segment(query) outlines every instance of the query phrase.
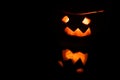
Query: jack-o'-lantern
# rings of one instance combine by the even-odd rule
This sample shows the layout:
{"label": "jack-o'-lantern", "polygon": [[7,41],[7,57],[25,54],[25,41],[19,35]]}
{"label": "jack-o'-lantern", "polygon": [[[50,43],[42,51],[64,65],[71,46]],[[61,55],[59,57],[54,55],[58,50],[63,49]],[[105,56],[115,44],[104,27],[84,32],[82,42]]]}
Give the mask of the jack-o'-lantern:
{"label": "jack-o'-lantern", "polygon": [[[65,25],[64,31],[67,35],[71,36],[80,37],[84,37],[92,35],[90,24],[92,20],[88,17],[85,15],[90,15],[91,14],[103,12],[105,10],[99,10],[97,11],[88,12],[82,13],[76,13],[64,12],[65,15],[63,16],[61,20]],[[78,17],[75,17],[76,16]]]}
{"label": "jack-o'-lantern", "polygon": [[[85,32],[83,32],[78,28],[74,31],[69,28],[69,26],[67,26],[64,30],[66,34],[70,35],[71,36],[83,37],[86,36],[91,35],[91,31],[89,27],[88,28]],[[83,21],[82,22],[83,24],[88,25],[90,23],[90,19],[86,17],[85,17]],[[68,16],[64,16],[62,19],[62,20],[64,23],[68,23],[69,21],[69,17]]]}
{"label": "jack-o'-lantern", "polygon": [[[62,51],[62,59],[64,60],[60,61],[60,59],[58,62],[61,67],[64,67],[64,65],[62,61],[72,60],[71,61],[74,66],[77,62],[77,61],[81,60],[82,64],[85,65],[88,57],[88,53],[84,53],[79,51],[80,52],[72,52],[71,50],[67,49],[66,49]],[[80,73],[84,71],[84,69],[82,68],[77,68],[75,71],[78,73]]]}
{"label": "jack-o'-lantern", "polygon": [[[94,23],[95,19],[97,24],[97,20],[96,15],[97,14],[102,13],[105,11],[102,9],[97,9],[89,10],[89,7],[85,12],[84,9],[79,10],[76,12],[74,12],[74,9],[69,8],[69,10],[64,10],[64,8],[58,16],[60,17],[57,17],[55,22],[59,24],[56,26],[55,27],[56,30],[54,30],[58,33],[57,38],[58,48],[61,50],[56,51],[57,54],[55,55],[59,55],[59,58],[57,60],[58,66],[60,67],[60,71],[62,69],[64,71],[69,73],[70,71],[68,70],[71,70],[71,74],[73,72],[78,73],[78,75],[83,73],[83,74],[90,71],[95,70],[92,68],[94,67],[90,68],[87,66],[90,66],[91,67],[92,63],[89,62],[93,62],[93,67],[94,66],[95,60],[90,58],[95,58],[96,55],[94,54],[98,54],[93,51],[93,54],[92,52],[95,43],[94,42],[94,33],[98,32],[98,28],[96,24],[95,25]],[[88,51],[80,50],[84,48]],[[73,51],[71,48],[71,47],[75,49]],[[79,48],[79,50],[77,49],[76,51],[76,48]],[[86,49],[90,49],[90,50],[88,50]],[[95,17],[94,15],[95,13]],[[96,29],[97,27],[97,31]],[[92,48],[92,50],[91,49]]]}
{"label": "jack-o'-lantern", "polygon": [[[63,12],[64,15],[63,16],[61,19],[61,21],[64,25],[64,29],[63,27],[62,29],[65,35],[71,37],[68,39],[64,39],[68,37],[64,37],[62,40],[61,38],[60,45],[65,46],[67,46],[65,50],[64,48],[62,51],[62,59],[64,60],[59,60],[58,62],[61,67],[65,67],[64,63],[68,60],[71,60],[73,65],[76,65],[76,61],[77,62],[80,60],[82,64],[82,67],[84,67],[86,63],[89,56],[88,57],[89,52],[85,53],[83,53],[83,52],[79,50],[78,52],[72,52],[72,50],[68,49],[68,47],[73,46],[80,47],[78,48],[83,48],[83,47],[87,49],[87,47],[88,47],[92,46],[86,43],[90,43],[90,44],[92,43],[90,39],[87,37],[92,35],[92,31],[93,31],[90,24],[92,23],[92,19],[88,16],[94,14],[102,13],[105,11],[103,10],[96,10],[98,11],[93,11],[82,13],[77,13],[67,12]],[[77,73],[81,73],[85,71],[84,70],[83,68],[78,68],[80,67],[76,68],[75,70]]]}
{"label": "jack-o'-lantern", "polygon": [[[91,14],[93,16],[95,14],[102,13],[105,11],[103,10],[95,10],[97,11],[92,11],[81,13],[75,13],[64,11],[61,18],[60,17],[61,23],[62,23],[64,27],[60,26],[62,27],[62,32],[64,32],[63,36],[60,36],[59,41],[61,47],[64,47],[64,49],[61,49],[62,53],[61,51],[62,60],[58,60],[59,67],[60,65],[62,68],[66,67],[66,65],[70,63],[70,66],[67,65],[68,68],[69,67],[70,67],[75,70],[73,71],[76,73],[84,73],[85,69],[83,68],[86,67],[86,63],[89,57],[89,53],[91,55],[90,53],[85,51],[86,52],[82,52],[82,50],[75,51],[77,52],[71,50],[70,48],[69,50],[69,47],[73,47],[73,46],[77,48],[78,47],[83,49],[83,47],[87,49],[91,47],[91,44],[94,43],[90,41],[92,41],[90,36],[93,34],[93,27],[91,25],[93,23],[91,18]],[[76,67],[76,65],[78,65],[79,63],[80,65]],[[67,38],[69,39],[66,39]]]}

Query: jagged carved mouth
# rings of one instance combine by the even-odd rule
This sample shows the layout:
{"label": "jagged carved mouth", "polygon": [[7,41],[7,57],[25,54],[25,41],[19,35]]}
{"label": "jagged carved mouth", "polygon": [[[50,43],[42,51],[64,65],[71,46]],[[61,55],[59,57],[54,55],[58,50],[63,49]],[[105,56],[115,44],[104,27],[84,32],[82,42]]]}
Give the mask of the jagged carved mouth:
{"label": "jagged carved mouth", "polygon": [[[71,60],[74,66],[77,62],[79,62],[80,59],[81,61],[83,66],[86,64],[88,56],[88,53],[84,53],[79,51],[80,52],[72,52],[71,50],[67,49],[66,49],[62,51],[62,55],[63,61],[66,61]],[[76,71],[78,73],[80,73],[84,71],[84,69],[82,68],[77,68]],[[64,65],[62,61],[58,61],[59,65],[62,67],[64,67]]]}
{"label": "jagged carved mouth", "polygon": [[68,27],[67,26],[64,30],[66,34],[71,35],[69,36],[73,36],[82,37],[91,35],[91,29],[89,28],[84,32],[83,32],[78,28],[74,31],[72,30]]}
{"label": "jagged carved mouth", "polygon": [[71,50],[67,49],[66,49],[62,51],[62,54],[63,60],[67,60],[71,59],[73,64],[74,64],[80,59],[81,60],[83,65],[85,65],[86,61],[87,61],[88,55],[87,53],[77,52],[73,53]]}

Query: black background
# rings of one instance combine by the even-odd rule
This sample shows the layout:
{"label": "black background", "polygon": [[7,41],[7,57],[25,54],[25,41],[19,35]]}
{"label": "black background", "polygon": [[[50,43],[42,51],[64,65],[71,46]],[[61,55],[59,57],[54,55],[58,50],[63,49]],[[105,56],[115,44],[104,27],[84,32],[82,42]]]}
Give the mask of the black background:
{"label": "black background", "polygon": [[[52,80],[80,80],[78,79],[85,80],[96,80],[111,77],[106,75],[110,71],[114,73],[114,68],[112,69],[108,69],[113,67],[110,66],[115,66],[114,59],[112,62],[112,57],[116,55],[111,54],[113,52],[112,48],[113,40],[112,42],[111,37],[112,35],[112,39],[116,39],[113,35],[111,27],[112,23],[112,1],[108,0],[104,1],[105,0],[75,0],[73,1],[49,1],[41,2],[43,1],[35,2],[30,1],[28,2],[16,2],[16,4],[10,6],[12,6],[13,7],[8,7],[10,19],[12,19],[12,26],[17,26],[13,28],[14,32],[12,35],[10,38],[15,44],[13,45],[14,49],[12,49],[16,54],[17,55],[13,55],[15,59],[13,61],[15,66],[13,67],[15,71],[12,71],[17,78],[36,79],[45,80],[43,79]],[[95,31],[93,35],[87,38],[81,40],[81,39],[74,38],[68,37],[62,32],[61,23],[59,23],[61,16],[63,10],[72,11],[79,12],[77,11],[83,12],[96,10],[100,10],[98,9],[103,9],[106,11],[103,13],[97,14],[91,15],[91,16],[93,20],[93,31]],[[83,49],[90,51],[90,57],[89,62],[87,66],[88,71],[84,74],[78,74],[69,72],[62,71],[62,69],[58,67],[56,62],[57,62],[60,52],[62,49],[68,47],[76,49],[77,48],[72,46],[70,47],[69,45],[74,43],[74,40],[75,41],[79,41],[79,40],[83,42]],[[71,40],[73,43],[69,43],[69,42],[65,44],[62,44],[67,37],[67,40]],[[97,71],[91,71],[95,69]],[[87,49],[85,49],[87,44]],[[15,39],[13,41],[12,38],[13,38]],[[12,14],[14,17],[11,16]],[[79,46],[78,44],[77,49]],[[14,76],[10,76],[13,77],[14,79]],[[69,8],[71,7],[72,9]],[[68,45],[67,47],[66,44]]]}

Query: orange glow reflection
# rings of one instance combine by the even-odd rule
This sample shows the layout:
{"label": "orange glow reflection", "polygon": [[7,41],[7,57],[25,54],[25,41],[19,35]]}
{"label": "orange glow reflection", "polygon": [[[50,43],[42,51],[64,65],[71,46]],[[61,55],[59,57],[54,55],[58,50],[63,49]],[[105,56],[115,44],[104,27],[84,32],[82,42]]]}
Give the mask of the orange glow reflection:
{"label": "orange glow reflection", "polygon": [[85,70],[83,68],[79,68],[77,69],[76,70],[77,73],[81,73]]}
{"label": "orange glow reflection", "polygon": [[88,54],[86,52],[85,54],[81,52],[76,52],[74,53],[68,49],[62,51],[63,60],[67,60],[71,59],[74,65],[80,58],[84,66],[86,62],[88,57]]}
{"label": "orange glow reflection", "polygon": [[64,30],[66,34],[70,35],[71,36],[83,37],[86,36],[91,35],[91,31],[89,27],[84,33],[78,28],[74,31],[73,31],[68,27],[67,26]]}
{"label": "orange glow reflection", "polygon": [[58,61],[58,63],[61,67],[65,67],[64,66],[62,62],[63,61]]}

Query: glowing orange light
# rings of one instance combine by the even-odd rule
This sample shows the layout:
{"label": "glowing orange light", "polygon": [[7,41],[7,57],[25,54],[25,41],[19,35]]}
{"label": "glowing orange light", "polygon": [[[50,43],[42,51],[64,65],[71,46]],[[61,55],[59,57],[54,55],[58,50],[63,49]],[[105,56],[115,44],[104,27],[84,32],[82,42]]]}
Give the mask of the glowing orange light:
{"label": "glowing orange light", "polygon": [[86,52],[85,54],[81,52],[76,52],[74,53],[68,49],[62,51],[63,60],[67,60],[71,59],[74,65],[80,58],[84,66],[86,62],[88,57],[88,54]]}
{"label": "glowing orange light", "polygon": [[58,61],[58,63],[62,68],[64,66],[62,62],[63,61]]}
{"label": "glowing orange light", "polygon": [[103,13],[105,11],[103,10],[99,10],[95,11],[88,12],[80,13],[73,13],[64,11],[64,13],[72,15],[86,15],[99,13]]}
{"label": "glowing orange light", "polygon": [[85,70],[83,68],[79,68],[77,69],[76,70],[77,73],[81,73]]}
{"label": "glowing orange light", "polygon": [[91,35],[91,31],[89,27],[85,32],[83,32],[78,28],[74,31],[73,31],[68,27],[67,26],[64,30],[66,34],[70,35],[71,36],[83,37],[86,36]]}
{"label": "glowing orange light", "polygon": [[68,16],[64,16],[62,19],[63,22],[66,23],[70,20],[69,19]]}
{"label": "glowing orange light", "polygon": [[[72,31],[69,27],[68,25],[64,30],[66,34],[70,35],[71,36],[83,37],[86,36],[91,35],[91,31],[89,27],[88,28],[85,32],[83,32],[78,28],[74,31]],[[85,26],[86,25],[90,24],[91,20],[89,18],[85,17],[82,22]],[[62,18],[62,22],[66,23],[69,22],[69,17],[67,16],[65,16]]]}
{"label": "glowing orange light", "polygon": [[83,24],[88,25],[91,21],[89,18],[85,17],[82,22]]}

